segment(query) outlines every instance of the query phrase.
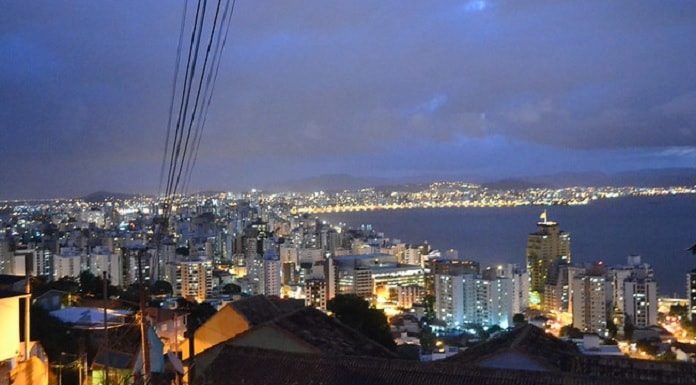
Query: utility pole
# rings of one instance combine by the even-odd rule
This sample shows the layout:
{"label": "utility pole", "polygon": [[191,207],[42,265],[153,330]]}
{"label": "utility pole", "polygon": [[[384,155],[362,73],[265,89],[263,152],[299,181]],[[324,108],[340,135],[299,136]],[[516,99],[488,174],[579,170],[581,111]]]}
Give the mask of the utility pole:
{"label": "utility pole", "polygon": [[148,328],[146,327],[145,310],[145,289],[142,271],[142,257],[144,250],[140,249],[138,252],[138,268],[140,304],[140,321],[141,341],[143,361],[143,383],[147,384],[150,376],[150,356],[147,332],[148,332]]}
{"label": "utility pole", "polygon": [[103,285],[103,322],[104,328],[105,350],[106,357],[105,368],[105,379],[104,384],[109,385],[109,357],[110,353],[108,332],[107,311],[108,289],[107,275],[107,271],[103,271],[102,277]]}

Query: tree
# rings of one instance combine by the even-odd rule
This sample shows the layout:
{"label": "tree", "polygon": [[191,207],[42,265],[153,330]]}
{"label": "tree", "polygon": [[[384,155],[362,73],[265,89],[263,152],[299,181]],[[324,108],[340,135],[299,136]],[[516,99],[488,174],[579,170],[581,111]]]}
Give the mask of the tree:
{"label": "tree", "polygon": [[631,318],[627,316],[625,317],[624,328],[624,335],[626,340],[631,341],[633,338],[633,333],[635,329],[635,327],[632,323],[630,319]]}
{"label": "tree", "polygon": [[582,332],[582,331],[576,328],[571,324],[572,325],[566,325],[562,327],[561,328],[559,332],[560,336],[568,337],[573,338],[582,338],[583,333]]}
{"label": "tree", "polygon": [[610,338],[612,339],[616,338],[617,332],[618,334],[618,329],[617,325],[613,321],[612,317],[608,317],[606,321],[607,329]]}
{"label": "tree", "polygon": [[161,280],[159,280],[154,282],[151,289],[151,293],[154,295],[171,295],[173,294],[173,290],[172,286],[169,282]]}
{"label": "tree", "polygon": [[198,303],[193,301],[189,301],[181,298],[178,301],[178,308],[185,310],[189,313],[187,320],[187,331],[192,333],[205,323],[208,319],[214,315],[217,311],[213,306],[208,303]]}
{"label": "tree", "polygon": [[670,306],[669,315],[672,316],[679,316],[683,318],[687,318],[688,316],[688,307],[685,305],[677,305],[679,304]]}
{"label": "tree", "polygon": [[521,313],[517,313],[513,315],[513,323],[516,327],[527,323],[526,320],[525,315]]}
{"label": "tree", "polygon": [[227,295],[240,294],[241,292],[241,287],[237,285],[231,283],[223,286],[222,291],[222,293]]}
{"label": "tree", "polygon": [[434,310],[435,299],[434,295],[429,294],[424,296],[423,301],[425,309],[425,317],[424,317],[426,322],[430,323],[436,319],[435,311]]}
{"label": "tree", "polygon": [[[78,350],[77,339],[72,333],[71,329],[57,318],[50,315],[50,313],[39,306],[35,305],[30,308],[31,325],[30,323],[30,335],[32,340],[38,340],[41,344],[49,357],[49,360],[54,361],[60,358],[61,352],[76,354]],[[23,332],[23,328],[19,331]]]}
{"label": "tree", "polygon": [[435,348],[436,344],[436,337],[432,330],[430,326],[427,325],[423,327],[419,338],[422,351],[426,354],[432,353]]}
{"label": "tree", "polygon": [[83,293],[96,295],[97,293],[101,292],[101,287],[99,287],[97,281],[97,277],[88,270],[85,270],[80,273],[79,278],[80,291]]}
{"label": "tree", "polygon": [[386,317],[382,311],[371,307],[367,301],[355,295],[350,294],[348,295],[338,295],[328,302],[327,309],[333,312],[338,320],[362,333],[369,338],[391,350],[395,350],[396,346],[392,337],[389,325]]}

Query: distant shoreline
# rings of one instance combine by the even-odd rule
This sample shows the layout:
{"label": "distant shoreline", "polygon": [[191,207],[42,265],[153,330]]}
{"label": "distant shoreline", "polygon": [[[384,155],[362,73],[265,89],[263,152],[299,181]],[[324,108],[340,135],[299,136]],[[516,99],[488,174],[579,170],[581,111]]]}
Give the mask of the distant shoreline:
{"label": "distant shoreline", "polygon": [[503,208],[526,207],[583,206],[590,204],[594,201],[618,199],[623,198],[644,198],[687,195],[696,195],[696,190],[681,191],[677,192],[665,190],[658,193],[639,193],[608,197],[599,197],[592,199],[560,201],[554,202],[512,202],[502,201],[482,202],[470,201],[448,202],[412,202],[400,204],[344,205],[335,205],[318,207],[316,206],[293,207],[292,212],[296,214],[336,214],[341,213],[364,212],[389,211],[419,209],[478,208]]}

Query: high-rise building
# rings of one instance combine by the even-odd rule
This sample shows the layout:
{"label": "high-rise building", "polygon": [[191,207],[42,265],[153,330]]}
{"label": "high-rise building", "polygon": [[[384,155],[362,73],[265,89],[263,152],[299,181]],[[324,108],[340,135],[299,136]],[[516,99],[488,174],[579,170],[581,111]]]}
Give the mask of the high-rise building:
{"label": "high-rise building", "polygon": [[530,278],[530,304],[537,305],[543,304],[544,298],[543,299],[545,289],[549,276],[555,275],[554,267],[561,263],[569,264],[571,261],[570,238],[570,234],[560,230],[558,222],[548,221],[546,210],[541,214],[541,221],[537,223],[537,231],[528,235],[526,254],[527,262],[527,268]]}
{"label": "high-rise building", "polygon": [[571,284],[573,326],[584,332],[597,333],[603,336],[606,331],[606,316],[605,277],[597,275],[583,274],[574,277]]}
{"label": "high-rise building", "polygon": [[[610,304],[611,316],[614,322],[621,331],[626,321],[625,315],[627,303],[625,302],[632,299],[626,296],[626,289],[624,283],[628,280],[653,280],[654,272],[652,268],[649,264],[641,262],[641,257],[637,255],[631,255],[627,257],[627,264],[609,268],[607,275],[609,281],[610,297],[611,302]],[[631,310],[635,309],[634,304],[630,304]],[[635,287],[637,290],[641,287]]]}
{"label": "high-rise building", "polygon": [[414,303],[420,303],[424,292],[424,288],[419,285],[399,285],[397,289],[397,306],[401,308],[408,309],[412,308]]}
{"label": "high-rise building", "polygon": [[96,276],[101,276],[102,272],[106,271],[108,275],[111,285],[118,286],[122,285],[123,272],[122,271],[122,263],[120,254],[114,253],[109,249],[100,247],[93,249],[89,259],[89,270]]}
{"label": "high-rise building", "polygon": [[325,311],[327,308],[327,284],[325,279],[319,278],[312,278],[305,280],[305,305],[308,306],[317,308]]}
{"label": "high-rise building", "polygon": [[66,277],[70,277],[75,278],[80,276],[81,270],[81,256],[68,253],[54,256],[54,268],[53,266],[54,274],[54,279],[60,279]]}
{"label": "high-rise building", "polygon": [[438,319],[446,323],[448,327],[458,328],[470,323],[487,326],[496,325],[507,327],[512,323],[514,296],[514,282],[513,278],[488,274],[484,277],[468,273],[463,275],[461,271],[453,271],[444,273],[434,275],[435,299],[435,312]]}
{"label": "high-rise building", "polygon": [[696,268],[687,274],[687,288],[688,310],[688,314],[691,321],[696,321]]}
{"label": "high-rise building", "polygon": [[624,281],[624,313],[626,320],[636,327],[645,327],[652,326],[657,324],[657,310],[658,306],[657,297],[657,283],[651,278],[630,277]]}
{"label": "high-rise building", "polygon": [[11,262],[10,271],[12,275],[24,275],[27,273],[26,269],[28,266],[29,272],[32,276],[46,276],[51,280],[53,277],[53,257],[51,251],[43,248],[25,247],[15,249]]}
{"label": "high-rise building", "polygon": [[512,319],[514,314],[513,307],[513,279],[505,277],[496,277],[490,280],[484,279],[480,279],[476,280],[476,289],[477,295],[475,323],[488,326],[497,325],[506,328],[512,324]]}
{"label": "high-rise building", "polygon": [[529,275],[527,271],[523,270],[515,270],[512,277],[513,291],[513,298],[512,309],[513,315],[519,313],[523,313],[528,309],[529,289]]}
{"label": "high-rise building", "polygon": [[461,275],[438,274],[434,276],[435,310],[436,318],[445,323],[450,327],[460,327],[467,323],[474,323],[476,315],[476,276],[471,274]]}
{"label": "high-rise building", "polygon": [[204,258],[193,258],[176,262],[169,263],[169,275],[175,278],[172,284],[173,292],[174,296],[180,296],[186,298],[192,298],[199,302],[203,301],[212,294],[212,289],[213,277],[212,273],[213,269],[212,262]]}
{"label": "high-rise building", "polygon": [[280,296],[281,288],[281,267],[280,260],[271,247],[270,249],[266,251],[263,261],[263,294],[269,296]]}
{"label": "high-rise building", "polygon": [[547,312],[552,312],[561,313],[570,312],[572,307],[572,298],[570,294],[572,281],[574,277],[585,273],[585,268],[574,266],[563,263],[563,264],[553,266],[554,274],[550,276],[545,287],[543,310]]}

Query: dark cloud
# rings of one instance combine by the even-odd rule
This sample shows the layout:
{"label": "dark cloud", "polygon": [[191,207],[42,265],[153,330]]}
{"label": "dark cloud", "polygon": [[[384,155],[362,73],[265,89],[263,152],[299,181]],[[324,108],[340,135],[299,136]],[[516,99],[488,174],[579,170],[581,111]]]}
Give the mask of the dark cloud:
{"label": "dark cloud", "polygon": [[[631,1],[405,1],[297,2],[239,0],[202,146],[199,172],[193,182],[201,188],[235,187],[322,172],[346,172],[358,174],[444,172],[463,164],[477,164],[478,173],[513,173],[529,161],[538,146],[568,158],[562,164],[597,167],[596,158],[627,166],[628,152],[634,151],[634,167],[680,164],[693,159],[696,139],[696,51],[692,48],[696,29],[696,4],[682,1],[639,2]],[[151,1],[111,2],[5,1],[0,6],[0,197],[65,195],[104,189],[156,191],[182,3]],[[499,152],[502,163],[491,170],[482,159]],[[438,155],[413,159],[407,154],[427,154],[434,149]],[[514,143],[518,157],[506,152],[510,147],[500,143]]]}

